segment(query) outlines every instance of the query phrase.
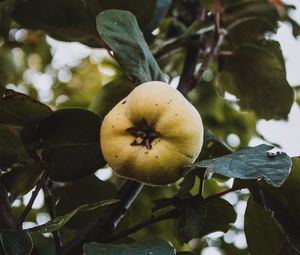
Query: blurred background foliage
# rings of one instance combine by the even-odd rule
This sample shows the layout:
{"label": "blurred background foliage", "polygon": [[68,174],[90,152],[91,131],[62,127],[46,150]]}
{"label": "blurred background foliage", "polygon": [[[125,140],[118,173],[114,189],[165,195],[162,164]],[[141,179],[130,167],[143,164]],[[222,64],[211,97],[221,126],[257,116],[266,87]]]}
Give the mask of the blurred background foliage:
{"label": "blurred background foliage", "polygon": [[[132,83],[125,75],[106,47],[97,35],[93,22],[100,10],[114,8],[131,10],[137,18],[151,49],[157,53],[165,42],[200,29],[208,27],[212,22],[213,1],[200,1],[203,11],[201,21],[194,21],[191,14],[196,1],[181,0],[165,1],[79,1],[5,0],[0,2],[0,93],[5,88],[26,94],[49,106],[53,111],[69,107],[78,107],[88,109],[104,116],[114,104],[127,95],[134,87]],[[225,141],[226,145],[234,150],[246,146],[254,136],[259,136],[256,130],[256,123],[261,117],[276,118],[285,118],[284,114],[274,116],[251,110],[254,104],[239,105],[239,88],[231,88],[229,83],[219,84],[233,78],[225,76],[229,68],[221,55],[204,73],[203,79],[187,96],[200,112],[206,128],[216,137]],[[236,27],[229,40],[224,43],[222,50],[229,52],[239,44],[256,42],[269,33],[275,32],[279,21],[291,23],[295,38],[300,34],[300,26],[288,14],[294,7],[277,0],[269,1],[225,0],[221,3],[224,10],[223,24],[231,24],[240,17],[245,24],[241,28]],[[36,185],[36,181],[40,175],[40,168],[27,154],[19,138],[20,127],[0,123],[0,156],[1,180],[11,194],[10,198],[14,215],[20,215],[30,196],[29,191]],[[238,213],[237,220],[226,234],[219,232],[193,240],[186,244],[178,243],[174,220],[169,220],[146,228],[131,236],[137,240],[142,239],[148,236],[155,236],[169,240],[180,250],[204,251],[214,246],[213,254],[248,254],[243,231],[243,216],[248,192],[240,191],[231,194],[228,198]],[[64,214],[87,202],[91,203],[114,197],[117,189],[124,180],[111,175],[111,170],[98,170],[97,175],[66,183],[54,183],[54,198],[57,204],[58,215]],[[119,228],[121,230],[151,217],[153,205],[152,201],[177,194],[179,186],[175,185],[168,187],[145,187]],[[167,74],[172,85],[177,84],[182,71],[186,52],[184,48],[179,48],[174,51],[156,57],[163,72]],[[69,240],[88,220],[101,213],[100,209],[74,217],[62,230],[63,241]],[[27,227],[43,223],[50,218],[46,211],[42,192],[23,225]],[[223,178],[214,178],[205,182],[205,196],[224,191],[231,181]],[[40,236],[33,235],[34,243],[43,254],[54,254],[51,240],[47,234]],[[296,101],[300,104],[300,88],[295,87]],[[200,188],[197,182],[192,191]],[[217,156],[215,152],[204,157]],[[254,16],[254,20],[245,18]]]}

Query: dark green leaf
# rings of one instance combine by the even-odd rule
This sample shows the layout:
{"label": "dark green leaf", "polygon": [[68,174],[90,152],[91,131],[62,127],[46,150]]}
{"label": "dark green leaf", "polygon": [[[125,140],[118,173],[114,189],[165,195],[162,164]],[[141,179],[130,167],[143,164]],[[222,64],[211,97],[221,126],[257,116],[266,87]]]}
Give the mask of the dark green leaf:
{"label": "dark green leaf", "polygon": [[205,205],[203,199],[197,196],[187,199],[181,200],[178,205],[178,207],[181,211],[181,216],[179,220],[179,235],[182,242],[186,242],[198,236],[204,224],[207,213]]}
{"label": "dark green leaf", "polygon": [[206,129],[204,131],[204,141],[202,149],[197,161],[201,160],[206,159],[223,156],[224,155],[232,153],[232,149],[221,139],[215,136],[210,130]]}
{"label": "dark green leaf", "polygon": [[[202,0],[201,2],[201,6],[202,6],[206,9],[212,10],[213,11],[215,6],[214,2],[210,0]],[[222,7],[224,8],[242,1],[244,0],[222,0]]]}
{"label": "dark green leaf", "polygon": [[[56,207],[57,215],[63,215],[77,208],[83,204],[88,203],[94,203],[98,201],[110,199],[114,198],[116,195],[116,190],[115,186],[111,183],[107,181],[102,181],[98,179],[95,175],[90,175],[90,176],[71,182],[66,183],[64,186],[56,188],[53,192],[53,197],[55,201],[58,201]],[[95,217],[99,216],[102,211],[101,208],[95,210],[84,212],[74,216],[67,224],[66,227],[70,229],[74,229],[79,230],[83,229],[87,221],[92,221]]]}
{"label": "dark green leaf", "polygon": [[219,198],[215,199],[207,202],[206,207],[207,215],[199,236],[203,236],[217,231],[227,232],[236,219],[236,213],[232,205],[227,201],[223,199]]}
{"label": "dark green leaf", "polygon": [[166,14],[171,5],[172,1],[173,0],[158,0],[160,1],[155,1],[156,3],[156,8],[152,18],[145,28],[146,31],[152,32],[158,25],[160,21]]}
{"label": "dark green leaf", "polygon": [[176,253],[175,249],[172,247],[168,241],[156,239],[156,240],[145,241],[141,242],[136,242],[128,244],[105,244],[89,243],[84,245],[84,251],[86,255],[126,255],[130,254],[139,255],[175,255]]}
{"label": "dark green leaf", "polygon": [[28,231],[42,234],[43,233],[49,233],[57,230],[64,226],[73,216],[80,212],[82,212],[92,210],[118,202],[118,200],[112,200],[114,199],[110,200],[106,200],[91,204],[87,204],[83,205],[67,214],[56,218],[47,222],[47,223],[28,229]]}
{"label": "dark green leaf", "polygon": [[60,40],[69,41],[78,41],[93,47],[99,47],[103,46],[103,43],[99,37],[96,28],[95,18],[101,11],[109,9],[124,9],[133,12],[136,16],[141,26],[145,26],[151,20],[156,8],[156,1],[153,0],[147,1],[147,8],[145,8],[145,2],[138,0],[109,0],[91,0],[87,1],[75,0],[67,0],[63,1],[59,0],[54,0],[50,1],[44,0],[29,0],[25,1],[18,1],[18,2],[12,14],[16,21],[24,26],[34,29],[43,30],[50,34],[51,36]]}
{"label": "dark green leaf", "polygon": [[[268,20],[268,22],[274,26],[276,26],[278,21],[279,17],[278,13],[274,5],[265,1],[258,0],[242,1],[239,0],[229,6],[224,11],[222,17],[223,22],[227,25],[231,24],[236,21],[247,17],[261,17],[267,20]],[[228,0],[231,2],[233,1]]]}
{"label": "dark green leaf", "polygon": [[274,148],[268,145],[263,144],[255,147],[247,147],[239,150],[229,155],[221,157],[208,160],[204,160],[195,164],[191,166],[191,170],[196,167],[201,168],[205,167],[209,170],[228,177],[244,179],[254,179],[263,178],[270,184],[277,187],[281,186],[287,178],[290,172],[291,167],[292,163],[291,159],[284,153],[278,153],[274,155],[268,151]]}
{"label": "dark green leaf", "polygon": [[268,185],[264,185],[261,193],[263,196],[262,204],[263,203],[265,207],[272,211],[272,216],[279,222],[293,247],[300,253],[300,236],[299,232],[300,224],[299,218],[300,210],[300,206],[299,202],[300,198],[300,157],[295,157],[297,158],[293,158],[293,165],[291,173],[285,183],[279,188],[275,188]]}
{"label": "dark green leaf", "polygon": [[40,121],[42,119],[46,117],[51,113],[51,109],[47,106],[43,104],[31,97],[21,93],[12,90],[6,89],[6,90],[0,99],[0,124],[5,124],[22,125],[20,126],[26,125],[32,122]]}
{"label": "dark green leaf", "polygon": [[190,194],[190,191],[194,186],[196,179],[196,177],[194,173],[189,173],[191,174],[186,175],[183,180],[180,184],[180,188],[177,195],[178,197],[183,198]]}
{"label": "dark green leaf", "polygon": [[295,100],[298,104],[299,106],[300,104],[300,86],[299,85],[295,87],[294,86],[295,92],[295,96],[296,96]]}
{"label": "dark green leaf", "polygon": [[30,235],[28,231],[19,232],[9,231],[10,230],[4,231],[3,230],[0,232],[0,236],[2,247],[4,248],[5,254],[6,255],[30,255],[33,248],[32,240]]}
{"label": "dark green leaf", "polygon": [[46,119],[35,125],[27,126],[22,132],[22,138],[27,148],[36,159],[40,159],[44,161],[50,178],[56,181],[68,181],[77,179],[91,174],[106,164],[101,154],[100,145],[99,131],[101,120],[97,115],[89,111],[81,109],[64,109],[54,112]]}
{"label": "dark green leaf", "polygon": [[251,255],[270,255],[279,254],[290,255],[294,255],[298,254],[290,245],[285,234],[283,233],[278,224],[272,217],[271,213],[266,211],[263,207],[254,202],[254,200],[250,197],[248,200],[247,207],[245,215],[245,233],[249,250]]}
{"label": "dark green leaf", "polygon": [[277,42],[271,41],[264,41],[260,44],[253,45],[251,44],[242,44],[235,49],[234,56],[229,56],[223,59],[224,61],[224,72],[228,74],[228,79],[218,79],[219,86],[221,86],[226,90],[235,95],[240,99],[239,104],[243,109],[253,110],[257,114],[259,118],[272,119],[286,119],[294,99],[293,92],[286,79],[286,72],[280,46]]}
{"label": "dark green leaf", "polygon": [[8,172],[0,176],[0,182],[5,186],[7,190],[10,194],[10,199],[14,199],[29,192],[37,183],[42,172],[42,165],[38,162],[33,162],[23,166],[13,166],[11,170]]}
{"label": "dark green leaf", "polygon": [[296,39],[300,34],[300,27],[299,23],[290,17],[289,16],[284,20],[290,23],[292,27],[293,35]]}
{"label": "dark green leaf", "polygon": [[178,200],[178,198],[176,197],[171,197],[167,198],[163,198],[152,201],[154,205],[154,207],[152,209],[152,213],[155,213],[170,206],[176,206],[176,204]]}
{"label": "dark green leaf", "polygon": [[93,101],[88,109],[98,114],[103,117],[120,101],[126,97],[134,88],[135,87],[130,80],[126,77],[122,76],[123,77],[118,78],[107,84],[101,88]]}
{"label": "dark green leaf", "polygon": [[266,32],[273,32],[273,34],[276,30],[276,27],[271,24],[268,20],[262,17],[258,17],[253,16],[240,19],[232,23],[228,29],[229,30],[228,37],[230,38],[230,42],[236,45],[243,43],[251,42],[266,38],[265,37]]}
{"label": "dark green leaf", "polygon": [[9,167],[14,163],[19,162],[25,163],[31,160],[23,145],[19,135],[21,130],[21,128],[17,126],[9,125],[1,125],[0,123],[0,168],[4,170]]}
{"label": "dark green leaf", "polygon": [[163,75],[146,42],[135,17],[133,14],[127,11],[117,10],[109,10],[101,12],[97,17],[97,29],[102,39],[113,51],[114,55],[121,67],[129,77],[131,77],[137,84],[149,81],[156,80],[163,81]]}

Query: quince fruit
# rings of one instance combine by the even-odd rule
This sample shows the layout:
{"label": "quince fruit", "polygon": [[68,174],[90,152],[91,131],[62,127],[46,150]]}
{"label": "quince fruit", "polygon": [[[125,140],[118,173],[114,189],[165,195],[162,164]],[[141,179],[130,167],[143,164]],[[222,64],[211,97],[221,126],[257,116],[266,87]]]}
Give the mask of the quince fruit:
{"label": "quince fruit", "polygon": [[203,124],[199,113],[189,101],[177,90],[166,83],[155,81],[142,84],[137,87],[125,98],[118,103],[105,117],[102,123],[100,134],[101,147],[104,158],[114,171],[120,176],[151,185],[163,185],[171,183],[181,178],[181,168],[185,165],[193,163],[198,156],[201,150],[203,142]]}

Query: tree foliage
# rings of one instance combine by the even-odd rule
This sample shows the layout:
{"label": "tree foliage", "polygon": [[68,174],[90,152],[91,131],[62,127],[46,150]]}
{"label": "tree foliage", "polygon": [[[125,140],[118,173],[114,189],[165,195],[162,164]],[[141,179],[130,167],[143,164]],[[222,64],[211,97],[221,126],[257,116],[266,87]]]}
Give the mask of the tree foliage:
{"label": "tree foliage", "polygon": [[[27,0],[5,0],[0,2],[0,252],[7,255],[64,254],[151,254],[155,255],[176,254],[197,254],[209,246],[215,246],[225,254],[282,254],[291,255],[300,253],[298,210],[300,157],[291,158],[283,152],[271,152],[274,146],[263,144],[256,147],[247,147],[251,138],[259,135],[256,129],[256,122],[261,119],[286,120],[294,102],[299,102],[299,88],[292,88],[286,78],[285,63],[279,43],[270,38],[276,33],[279,22],[288,22],[292,27],[295,38],[300,35],[300,26],[288,13],[295,8],[278,0],[188,0],[133,1]],[[114,175],[104,180],[102,175],[111,173],[102,155],[99,143],[99,129],[102,119],[117,102],[128,95],[135,86],[153,79],[178,84],[177,89],[186,96],[201,114],[205,128],[203,149],[195,164],[184,166],[182,180],[166,187],[149,187],[133,181],[126,181]],[[221,232],[237,236],[245,233],[248,247],[235,246],[224,234],[212,239],[210,233]],[[237,227],[237,207],[247,203],[247,208],[243,218],[245,229]],[[64,63],[72,47],[87,52]],[[235,202],[225,200],[222,196],[230,192],[238,198]],[[38,195],[43,194],[41,206],[32,206]],[[230,135],[237,137],[239,143],[231,144]],[[63,54],[59,53],[59,47],[63,47]]]}

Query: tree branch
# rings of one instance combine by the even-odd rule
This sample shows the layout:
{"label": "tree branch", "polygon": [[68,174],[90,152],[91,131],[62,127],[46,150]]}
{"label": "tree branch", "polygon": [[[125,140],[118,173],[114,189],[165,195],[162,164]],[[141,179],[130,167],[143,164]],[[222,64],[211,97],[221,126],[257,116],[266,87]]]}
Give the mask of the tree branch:
{"label": "tree branch", "polygon": [[153,217],[148,220],[144,222],[139,223],[134,226],[116,234],[102,241],[103,242],[107,243],[108,242],[112,242],[127,236],[136,232],[143,228],[144,228],[158,222],[169,219],[174,219],[179,217],[180,215],[180,211],[177,209],[173,209],[155,217]]}
{"label": "tree branch", "polygon": [[[46,183],[45,181],[43,188],[45,199],[45,206],[47,210],[50,215],[51,219],[53,219],[57,217],[55,205],[53,200],[52,191],[52,181],[48,179]],[[57,230],[53,232],[52,231],[53,239],[55,247],[56,254],[58,254],[60,251],[62,246],[60,238],[60,232],[61,231]]]}
{"label": "tree branch", "polygon": [[87,241],[94,241],[103,239],[110,235],[117,226],[118,224],[125,215],[127,211],[134,201],[143,187],[143,184],[133,181],[127,181],[122,187],[117,195],[116,199],[120,200],[120,202],[111,206],[107,213],[103,216],[98,218],[92,222],[80,233],[63,248],[60,255],[77,255],[82,254],[82,248],[83,244]]}
{"label": "tree branch", "polygon": [[214,30],[214,26],[209,26],[204,28],[200,29],[194,33],[190,33],[188,32],[182,35],[175,38],[173,38],[165,42],[158,48],[153,50],[153,54],[156,59],[160,58],[166,54],[171,52],[172,51],[185,46],[188,44],[191,44],[198,45],[198,47],[203,48],[204,46],[201,39],[198,37],[206,33],[211,32]]}
{"label": "tree branch", "polygon": [[215,0],[215,20],[214,18],[215,25],[213,37],[213,41],[209,51],[205,54],[204,60],[199,70],[196,75],[196,78],[195,78],[198,82],[202,80],[204,72],[206,71],[209,66],[211,62],[213,57],[218,54],[219,49],[222,44],[227,33],[225,29],[222,29],[220,24],[221,6],[220,0]]}
{"label": "tree branch", "polygon": [[177,88],[182,94],[186,96],[188,92],[194,88],[196,84],[197,81],[194,77],[194,73],[198,60],[198,58],[200,50],[199,46],[195,45],[191,45],[193,46],[188,47],[185,59],[184,67],[180,78],[180,81]]}
{"label": "tree branch", "polygon": [[225,190],[221,192],[213,194],[214,195],[208,196],[206,199],[205,197],[205,201],[209,201],[213,200],[217,198],[219,198],[231,192],[241,189],[242,188],[232,188]]}
{"label": "tree branch", "polygon": [[22,228],[22,225],[26,217],[30,211],[35,200],[40,190],[44,184],[48,176],[46,171],[44,171],[39,181],[38,182],[36,187],[34,191],[33,191],[29,201],[20,217],[18,221],[19,226]]}

